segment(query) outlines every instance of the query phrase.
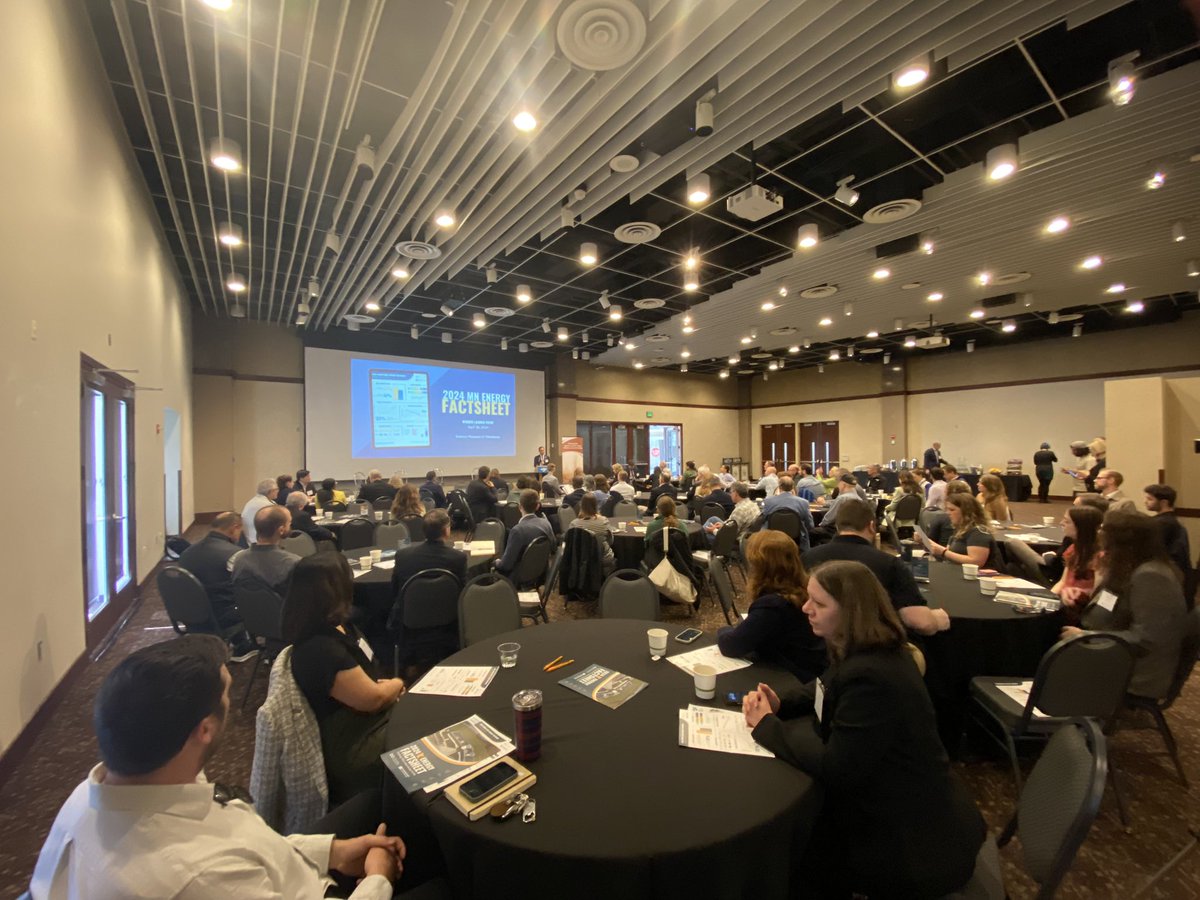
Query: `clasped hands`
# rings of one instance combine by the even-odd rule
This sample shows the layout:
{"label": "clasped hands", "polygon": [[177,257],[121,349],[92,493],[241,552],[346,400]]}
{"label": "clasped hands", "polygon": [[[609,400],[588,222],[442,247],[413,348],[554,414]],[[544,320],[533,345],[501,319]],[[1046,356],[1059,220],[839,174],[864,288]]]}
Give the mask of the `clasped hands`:
{"label": "clasped hands", "polygon": [[348,876],[361,878],[373,875],[381,875],[393,883],[402,871],[407,848],[399,836],[387,836],[385,824],[380,824],[376,832],[350,839],[333,839],[330,851],[329,868]]}
{"label": "clasped hands", "polygon": [[780,706],[780,699],[773,689],[764,683],[759,683],[756,690],[748,692],[743,699],[743,712],[747,726],[751,728],[756,727],[765,716],[778,713]]}

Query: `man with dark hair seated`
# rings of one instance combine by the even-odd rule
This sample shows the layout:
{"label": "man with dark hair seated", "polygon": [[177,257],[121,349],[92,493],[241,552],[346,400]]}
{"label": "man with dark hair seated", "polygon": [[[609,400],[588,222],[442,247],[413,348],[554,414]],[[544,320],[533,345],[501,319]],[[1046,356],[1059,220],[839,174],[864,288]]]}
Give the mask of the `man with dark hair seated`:
{"label": "man with dark hair seated", "polygon": [[669,495],[674,501],[676,497],[676,488],[671,482],[671,477],[669,471],[660,471],[659,478],[657,486],[651,489],[647,505],[647,509],[653,512],[657,507],[657,502],[659,497],[665,495]]}
{"label": "man with dark hair seated", "polygon": [[426,474],[426,480],[419,488],[419,496],[429,496],[433,501],[436,509],[446,509],[448,505],[447,498],[444,489],[437,479],[437,472],[434,470],[429,470]]}
{"label": "man with dark hair seated", "polygon": [[584,479],[582,475],[577,475],[572,478],[572,491],[564,496],[562,500],[562,505],[570,508],[577,509],[582,497],[586,492],[584,489]]}
{"label": "man with dark hair seated", "polygon": [[229,638],[233,653],[232,662],[241,662],[253,657],[258,651],[245,631],[241,617],[235,605],[233,584],[230,572],[231,559],[242,551],[238,543],[242,535],[242,518],[237,512],[228,511],[219,514],[213,519],[209,533],[201,540],[189,546],[179,558],[179,565],[193,574],[203,586],[208,597],[215,620],[224,633],[230,633],[233,628],[239,629]]}
{"label": "man with dark hair seated", "polygon": [[[330,871],[362,879],[351,896],[355,900],[390,898],[406,852],[401,838],[387,836],[381,824],[376,833],[339,841],[333,833],[281,836],[259,817],[244,791],[208,783],[202,771],[220,743],[228,715],[231,678],[225,664],[227,647],[213,635],[189,635],[140,649],[118,664],[103,682],[95,702],[93,720],[102,759],[62,806],[43,846],[31,882],[31,897],[139,897],[204,898],[283,897],[319,900],[334,883]],[[361,828],[375,828],[381,811],[368,803],[362,813],[371,819]]]}
{"label": "man with dark hair seated", "polygon": [[427,569],[446,569],[456,576],[462,584],[466,582],[467,554],[454,548],[450,540],[451,530],[451,521],[447,510],[434,509],[425,515],[422,522],[424,541],[414,542],[397,551],[391,580],[394,599],[410,576]]}
{"label": "man with dark hair seated", "polygon": [[513,572],[525,549],[538,536],[548,536],[552,549],[557,543],[552,527],[545,517],[538,515],[540,500],[536,491],[526,490],[519,495],[519,507],[522,514],[521,518],[508,533],[504,553],[496,565],[497,571],[507,576]]}

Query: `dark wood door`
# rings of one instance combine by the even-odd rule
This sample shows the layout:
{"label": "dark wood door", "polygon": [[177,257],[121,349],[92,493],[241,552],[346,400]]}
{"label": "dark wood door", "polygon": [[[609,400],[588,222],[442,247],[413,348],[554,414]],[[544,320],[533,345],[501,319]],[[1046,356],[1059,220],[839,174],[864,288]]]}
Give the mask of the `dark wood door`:
{"label": "dark wood door", "polygon": [[821,467],[827,474],[831,467],[838,465],[840,460],[840,446],[839,421],[823,421],[821,422],[805,422],[800,424],[800,446],[799,450],[801,461],[812,465],[814,469]]}
{"label": "dark wood door", "polygon": [[797,455],[796,432],[794,423],[760,425],[761,445],[761,454],[764,462],[772,462],[781,473],[790,464],[797,462]]}

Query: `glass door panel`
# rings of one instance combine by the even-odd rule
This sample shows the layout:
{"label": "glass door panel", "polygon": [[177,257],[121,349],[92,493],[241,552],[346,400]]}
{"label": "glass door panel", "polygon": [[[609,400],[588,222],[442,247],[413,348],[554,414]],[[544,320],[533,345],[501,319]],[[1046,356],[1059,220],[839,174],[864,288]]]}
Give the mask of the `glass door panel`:
{"label": "glass door panel", "polygon": [[86,621],[91,622],[109,604],[110,596],[108,530],[107,479],[105,427],[106,419],[106,397],[100,390],[89,388],[85,391],[84,414],[84,500],[86,563]]}

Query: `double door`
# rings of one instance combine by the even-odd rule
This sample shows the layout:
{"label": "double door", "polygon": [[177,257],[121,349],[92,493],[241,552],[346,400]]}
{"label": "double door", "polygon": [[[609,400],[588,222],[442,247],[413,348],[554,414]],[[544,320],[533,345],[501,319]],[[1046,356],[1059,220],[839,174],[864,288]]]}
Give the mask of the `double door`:
{"label": "double door", "polygon": [[840,464],[840,446],[839,425],[838,421],[800,422],[800,462],[812,465],[814,469],[821,468],[827,473],[832,467]]}
{"label": "double door", "polygon": [[764,463],[772,463],[781,474],[790,465],[797,462],[796,427],[794,423],[760,425],[761,454]]}

